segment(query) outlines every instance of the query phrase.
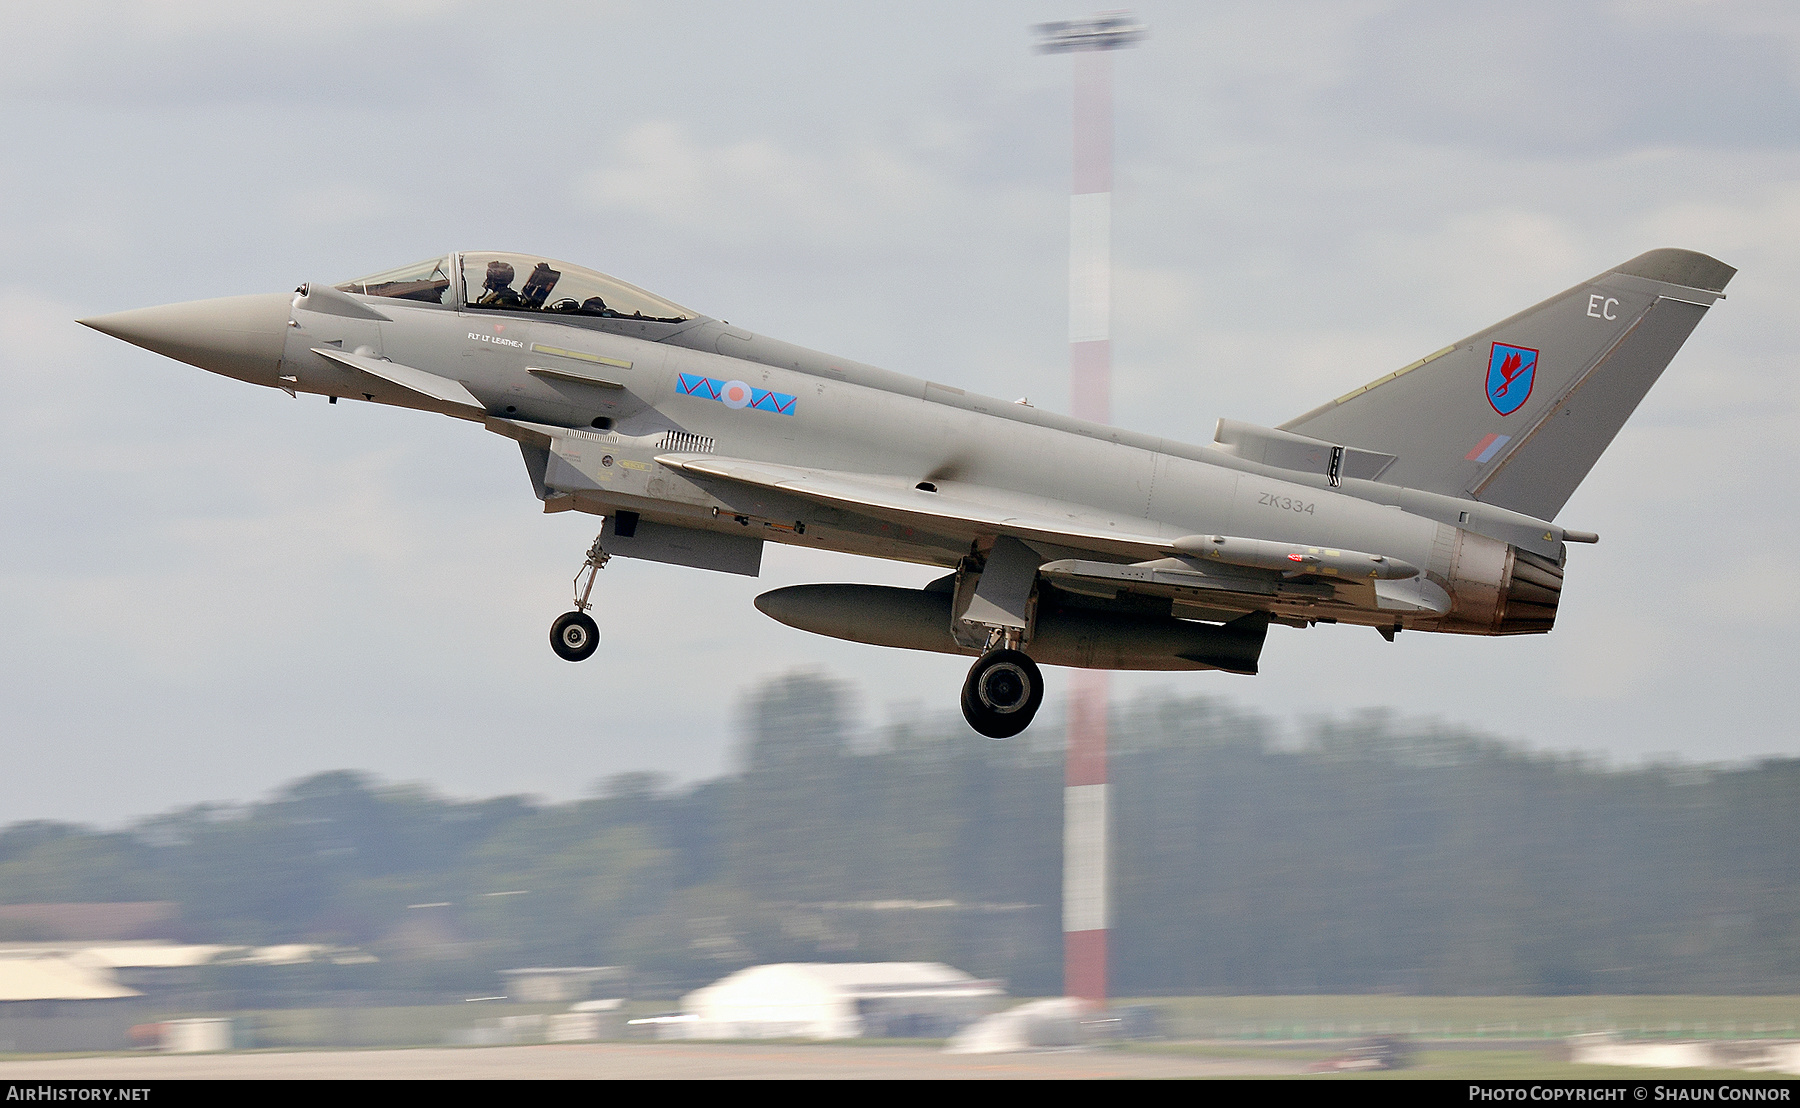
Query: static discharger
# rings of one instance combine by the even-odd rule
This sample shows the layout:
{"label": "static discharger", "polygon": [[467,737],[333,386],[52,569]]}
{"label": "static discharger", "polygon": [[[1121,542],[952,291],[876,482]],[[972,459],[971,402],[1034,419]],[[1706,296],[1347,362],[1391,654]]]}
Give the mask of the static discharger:
{"label": "static discharger", "polygon": [[1289,578],[1310,574],[1369,580],[1398,580],[1417,576],[1420,570],[1408,562],[1382,555],[1355,551],[1215,535],[1195,535],[1177,539],[1170,545],[1177,553],[1189,557],[1253,568],[1279,571]]}

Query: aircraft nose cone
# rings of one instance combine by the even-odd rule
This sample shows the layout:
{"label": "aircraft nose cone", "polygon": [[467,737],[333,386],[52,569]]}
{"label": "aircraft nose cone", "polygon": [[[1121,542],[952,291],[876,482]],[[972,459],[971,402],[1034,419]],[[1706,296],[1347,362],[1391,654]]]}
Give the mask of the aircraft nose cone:
{"label": "aircraft nose cone", "polygon": [[291,310],[292,294],[260,294],[189,302],[126,311],[77,320],[80,324],[133,344],[213,372],[262,385],[276,386]]}

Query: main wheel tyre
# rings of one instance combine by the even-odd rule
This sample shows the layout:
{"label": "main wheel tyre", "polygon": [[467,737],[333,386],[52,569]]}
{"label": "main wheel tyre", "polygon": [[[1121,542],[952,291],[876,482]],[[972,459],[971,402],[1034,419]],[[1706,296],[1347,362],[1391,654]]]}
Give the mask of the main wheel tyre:
{"label": "main wheel tyre", "polygon": [[582,661],[594,653],[599,643],[599,631],[595,621],[583,612],[571,611],[555,619],[550,632],[551,645],[559,657],[572,662]]}
{"label": "main wheel tyre", "polygon": [[965,717],[974,730],[988,738],[1001,739],[1017,735],[1031,723],[1043,699],[1044,685],[1039,667],[1025,654],[1017,650],[999,649],[988,652],[975,662],[964,685],[961,702]]}

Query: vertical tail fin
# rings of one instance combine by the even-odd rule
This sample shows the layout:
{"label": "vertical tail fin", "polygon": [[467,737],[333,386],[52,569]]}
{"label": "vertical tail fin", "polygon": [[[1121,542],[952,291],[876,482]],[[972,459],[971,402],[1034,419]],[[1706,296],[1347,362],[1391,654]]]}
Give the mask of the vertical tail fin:
{"label": "vertical tail fin", "polygon": [[1652,250],[1487,329],[1284,424],[1280,429],[1397,457],[1379,477],[1381,482],[1480,500],[1543,519],[1555,517],[1736,271],[1706,255],[1679,249]]}

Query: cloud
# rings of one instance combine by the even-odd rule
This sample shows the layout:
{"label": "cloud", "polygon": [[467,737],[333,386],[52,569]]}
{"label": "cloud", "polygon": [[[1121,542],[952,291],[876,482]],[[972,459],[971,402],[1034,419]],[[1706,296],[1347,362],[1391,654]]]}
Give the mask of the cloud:
{"label": "cloud", "polygon": [[1431,143],[1478,146],[1498,154],[1577,153],[1671,143],[1692,147],[1784,148],[1800,119],[1794,59],[1800,21],[1766,7],[1733,20],[1713,17],[1724,5],[1668,5],[1633,15],[1631,6],[1537,2],[1471,10],[1414,2],[1395,6],[1356,27],[1351,37],[1358,63],[1350,74],[1323,93],[1311,108],[1359,131],[1397,135]]}
{"label": "cloud", "polygon": [[1555,693],[1572,701],[1604,705],[1641,697],[1649,692],[1685,644],[1682,636],[1656,613],[1639,610],[1611,614],[1604,622],[1565,621],[1558,655],[1562,663],[1555,672]]}
{"label": "cloud", "polygon": [[20,110],[41,110],[46,103],[138,107],[264,101],[360,100],[366,103],[393,103],[396,93],[416,100],[450,92],[443,65],[446,47],[477,20],[478,5],[457,0],[320,0],[301,5],[231,3],[214,0],[172,0],[149,4],[117,4],[96,0],[75,0],[53,5],[13,4],[7,9],[8,38],[32,47],[12,51],[0,80],[0,103],[14,102]]}
{"label": "cloud", "polygon": [[[1068,66],[1027,50],[1031,5],[869,7],[339,5],[275,8],[94,4],[9,10],[24,43],[0,81],[0,136],[14,155],[0,170],[0,435],[1,713],[33,749],[0,784],[0,806],[19,814],[100,816],[259,793],[287,776],[347,764],[474,794],[521,788],[560,796],[605,773],[645,767],[698,776],[721,766],[738,691],[791,668],[824,669],[860,685],[870,711],[907,696],[951,712],[963,661],[840,643],[773,624],[750,605],[759,590],[812,579],[921,584],[931,569],[772,549],[761,581],[621,560],[601,576],[603,652],[580,667],[557,661],[544,641],[595,521],[537,512],[513,445],[473,427],[414,413],[288,397],[223,380],[81,330],[74,315],[369,273],[458,245],[537,251],[600,268],[761,332],[1047,408],[1066,404]],[[1793,597],[1764,556],[1800,539],[1782,462],[1800,443],[1789,308],[1800,296],[1800,129],[1791,124],[1797,19],[1786,5],[1587,4],[1464,12],[1439,5],[1372,3],[1149,5],[1152,39],[1117,61],[1115,412],[1122,426],[1206,442],[1219,415],[1275,424],[1646,249],[1672,244],[1712,252],[1742,272],[1569,506],[1568,521],[1606,537],[1574,552],[1558,631],[1515,641],[1278,628],[1260,676],[1120,675],[1114,688],[1213,692],[1283,713],[1391,705],[1550,745],[1737,756],[1796,749],[1778,696],[1794,648]]]}
{"label": "cloud", "polygon": [[861,140],[822,149],[795,149],[764,136],[707,145],[696,139],[682,123],[664,120],[637,124],[618,138],[605,164],[588,172],[575,189],[580,200],[601,211],[651,218],[672,232],[736,247],[775,243],[890,250],[952,213],[956,188],[904,148]]}
{"label": "cloud", "polygon": [[352,224],[370,224],[393,216],[397,211],[397,202],[391,192],[358,181],[340,180],[293,191],[283,198],[282,206],[291,213],[294,220],[308,227],[326,228]]}

